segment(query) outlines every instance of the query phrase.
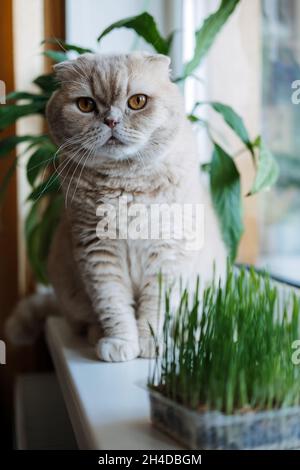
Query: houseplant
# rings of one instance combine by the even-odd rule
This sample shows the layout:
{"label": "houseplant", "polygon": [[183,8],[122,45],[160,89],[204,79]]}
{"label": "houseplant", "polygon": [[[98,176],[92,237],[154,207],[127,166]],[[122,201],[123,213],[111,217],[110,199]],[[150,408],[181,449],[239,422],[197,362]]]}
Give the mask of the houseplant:
{"label": "houseplant", "polygon": [[[58,158],[58,150],[47,134],[41,135],[21,135],[0,139],[0,158],[6,157],[20,143],[27,144],[26,152],[27,158],[27,178],[32,190],[28,198],[28,213],[25,225],[25,233],[28,255],[31,266],[38,281],[47,283],[46,263],[53,232],[59,219],[63,204],[59,178],[56,172],[56,162]],[[240,177],[234,159],[213,137],[213,153],[211,161],[205,167],[209,174],[212,198],[221,226],[230,257],[234,260],[243,230],[243,222]],[[216,112],[222,115],[226,124],[233,130],[251,154],[256,171],[256,177],[250,194],[253,194],[273,184],[276,180],[278,173],[277,165],[260,137],[251,139],[241,119],[230,106],[219,103],[209,103]],[[44,115],[47,103],[51,95],[58,85],[52,73],[36,77],[33,82],[39,91],[35,93],[19,91],[11,93],[7,96],[7,104],[0,107],[0,133],[21,118],[34,114]],[[195,34],[195,50],[192,59],[184,65],[181,76],[172,78],[178,82],[183,82],[187,77],[192,76],[210,48],[215,38],[238,4],[240,0],[222,0],[217,11],[208,17]],[[175,31],[166,39],[160,33],[152,16],[145,12],[137,16],[121,20],[106,28],[98,38],[101,53],[101,40],[114,29],[124,27],[132,29],[159,53],[170,55]],[[49,40],[45,43],[58,42],[62,49],[61,51],[47,50],[43,52],[56,63],[68,59],[70,53],[77,55],[92,51],[88,49],[58,41]],[[209,123],[205,122],[199,114],[203,105],[208,103],[196,103],[188,117],[195,125],[202,124],[209,130]],[[24,158],[24,154],[18,156],[0,184],[0,199],[5,194],[5,190],[20,158]]]}
{"label": "houseplant", "polygon": [[214,280],[201,292],[198,279],[193,298],[189,298],[188,289],[182,289],[181,301],[176,311],[171,310],[172,289],[166,289],[164,295],[164,309],[165,317],[162,338],[154,337],[157,351],[154,368],[150,371],[148,385],[150,391],[152,422],[191,449],[265,449],[294,448],[300,446],[300,369],[292,354],[299,353],[293,349],[299,348],[300,322],[300,298],[285,286],[272,282],[266,274],[257,274],[252,268],[249,272],[244,268],[235,271],[228,265],[226,283],[222,285]]}

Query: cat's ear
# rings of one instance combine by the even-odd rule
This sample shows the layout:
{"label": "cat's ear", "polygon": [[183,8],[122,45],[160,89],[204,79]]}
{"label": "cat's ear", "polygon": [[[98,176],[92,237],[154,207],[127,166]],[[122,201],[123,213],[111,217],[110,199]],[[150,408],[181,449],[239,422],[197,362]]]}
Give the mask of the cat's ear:
{"label": "cat's ear", "polygon": [[144,62],[148,65],[153,66],[154,71],[165,72],[169,77],[170,71],[170,65],[171,61],[170,57],[167,56],[162,54],[154,54],[150,53],[147,51],[135,51],[128,54],[128,57],[130,57],[139,61]]}
{"label": "cat's ear", "polygon": [[95,55],[91,53],[85,53],[76,58],[77,59],[63,61],[56,64],[53,67],[56,78],[59,82],[67,79],[71,77],[74,73],[81,74],[83,78],[89,75],[83,71],[88,69],[86,68],[93,62]]}
{"label": "cat's ear", "polygon": [[146,57],[148,61],[161,64],[169,68],[171,61],[170,57],[162,54],[150,54],[146,56]]}
{"label": "cat's ear", "polygon": [[171,61],[170,57],[167,56],[162,54],[150,54],[145,57],[145,58],[148,63],[153,65],[157,70],[160,74],[165,74],[168,78],[170,75],[170,71],[171,73],[170,67]]}
{"label": "cat's ear", "polygon": [[74,69],[74,64],[75,60],[65,60],[67,61],[60,62],[54,65],[53,66],[54,73],[57,80],[60,81],[64,80],[69,77],[72,72]]}

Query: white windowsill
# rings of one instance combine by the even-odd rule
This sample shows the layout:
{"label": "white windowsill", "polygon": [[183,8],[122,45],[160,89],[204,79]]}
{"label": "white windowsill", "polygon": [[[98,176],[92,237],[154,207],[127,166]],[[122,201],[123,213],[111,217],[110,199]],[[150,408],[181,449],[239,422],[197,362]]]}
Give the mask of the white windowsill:
{"label": "white windowsill", "polygon": [[116,449],[142,450],[153,449],[181,449],[178,445],[151,425],[149,414],[149,403],[147,391],[138,384],[145,384],[147,379],[149,360],[139,359],[124,363],[105,363],[97,360],[91,347],[81,338],[76,337],[72,332],[66,322],[60,318],[48,318],[46,330],[47,340],[73,428],[80,449],[103,449],[107,450]]}

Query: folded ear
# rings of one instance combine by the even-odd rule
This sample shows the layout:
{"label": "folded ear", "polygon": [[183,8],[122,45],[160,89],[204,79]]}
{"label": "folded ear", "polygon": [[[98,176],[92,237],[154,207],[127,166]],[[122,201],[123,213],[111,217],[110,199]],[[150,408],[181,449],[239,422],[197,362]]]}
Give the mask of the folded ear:
{"label": "folded ear", "polygon": [[154,70],[162,76],[166,76],[168,78],[170,77],[170,73],[171,71],[170,67],[171,61],[170,57],[167,56],[162,54],[150,54],[145,56],[146,61],[151,65],[153,65]]}
{"label": "folded ear", "polygon": [[52,66],[55,74],[56,79],[59,81],[66,80],[64,79],[68,78],[74,69],[74,64],[75,60],[68,60],[66,61],[60,62]]}
{"label": "folded ear", "polygon": [[134,51],[127,55],[131,57],[135,58],[140,61],[140,60],[145,61],[150,65],[152,64],[154,66],[165,68],[166,71],[169,72],[169,68],[171,61],[170,57],[167,56],[162,54],[156,54],[150,53],[147,51],[139,50],[141,51]]}
{"label": "folded ear", "polygon": [[164,65],[165,67],[169,68],[171,61],[170,57],[162,54],[150,54],[146,56],[146,57],[148,61]]}
{"label": "folded ear", "polygon": [[[58,81],[62,81],[71,76],[72,72],[77,71],[77,74],[83,68],[88,66],[92,61],[95,55],[91,53],[85,53],[76,58],[77,59],[63,61],[56,64],[53,67],[55,75]],[[82,75],[85,76],[84,72]]]}

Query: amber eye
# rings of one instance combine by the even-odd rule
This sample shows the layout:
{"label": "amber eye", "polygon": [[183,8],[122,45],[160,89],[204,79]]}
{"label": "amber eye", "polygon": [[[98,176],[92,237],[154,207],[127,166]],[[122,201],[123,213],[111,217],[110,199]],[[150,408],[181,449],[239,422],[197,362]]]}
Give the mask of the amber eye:
{"label": "amber eye", "polygon": [[94,100],[90,98],[86,97],[82,97],[77,100],[77,105],[80,111],[81,111],[84,113],[89,113],[95,110],[96,108],[96,104]]}
{"label": "amber eye", "polygon": [[147,96],[142,94],[138,94],[131,96],[128,101],[128,107],[134,110],[139,110],[145,107],[145,106],[147,102]]}

